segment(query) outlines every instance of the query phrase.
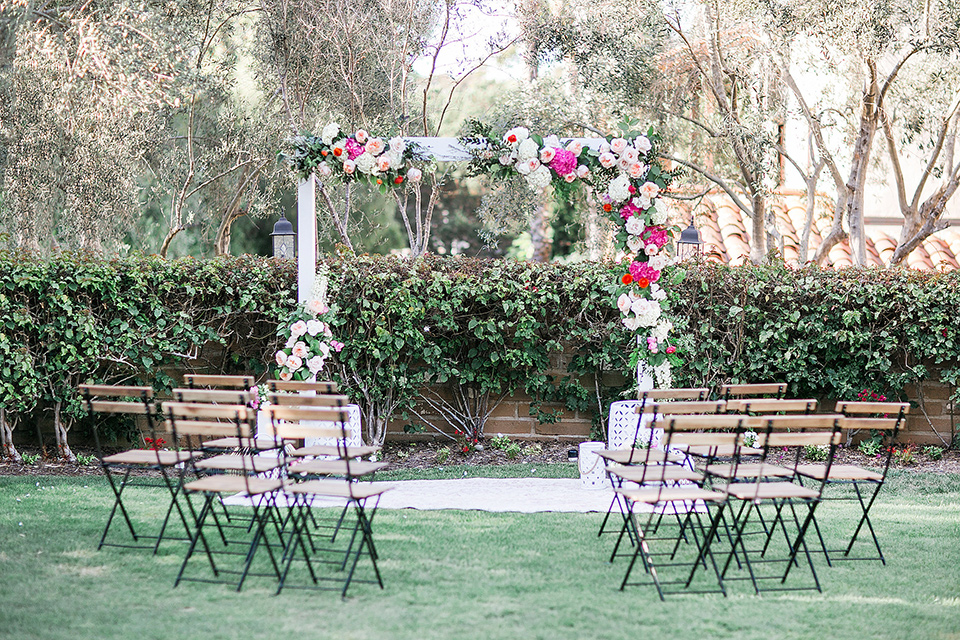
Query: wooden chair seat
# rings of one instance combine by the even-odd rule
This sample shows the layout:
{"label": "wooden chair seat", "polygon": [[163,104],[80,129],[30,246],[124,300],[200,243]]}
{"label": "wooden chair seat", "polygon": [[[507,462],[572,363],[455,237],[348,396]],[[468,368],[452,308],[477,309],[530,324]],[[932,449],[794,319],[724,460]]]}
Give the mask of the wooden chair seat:
{"label": "wooden chair seat", "polygon": [[156,451],[148,449],[134,449],[104,457],[102,462],[119,465],[148,465],[173,466],[191,459],[199,454],[188,451]]}
{"label": "wooden chair seat", "polygon": [[368,456],[380,451],[383,447],[366,445],[342,448],[339,448],[335,445],[314,445],[312,446],[297,448],[288,455],[295,457],[330,456],[341,456],[349,458],[355,458]]}
{"label": "wooden chair seat", "polygon": [[223,449],[228,450],[242,448],[251,449],[261,451],[276,449],[278,444],[272,439],[254,439],[231,437],[225,437],[206,441],[202,443],[203,448],[212,449]]}
{"label": "wooden chair seat", "polygon": [[729,464],[719,464],[707,466],[705,470],[707,474],[726,479],[741,478],[776,477],[793,477],[794,473],[793,470],[778,466],[767,464],[758,464],[750,463],[737,465]]}
{"label": "wooden chair seat", "polygon": [[285,490],[289,493],[296,494],[357,499],[360,500],[379,495],[395,487],[391,484],[367,482],[349,483],[339,480],[327,480],[312,480],[287,486]]}
{"label": "wooden chair seat", "polygon": [[725,492],[741,500],[768,499],[817,499],[820,495],[819,491],[790,482],[763,482],[759,483],[731,483],[725,487]]}
{"label": "wooden chair seat", "polygon": [[231,471],[241,471],[253,473],[260,473],[274,470],[283,465],[279,458],[268,456],[256,456],[232,454],[223,454],[195,462],[197,469]]}
{"label": "wooden chair seat", "polygon": [[671,462],[681,462],[685,459],[684,455],[671,452],[667,452],[656,449],[652,450],[630,448],[632,449],[624,449],[604,450],[596,451],[595,454],[607,461],[625,465],[634,464],[639,464],[647,462],[656,463],[668,461]]}
{"label": "wooden chair seat", "polygon": [[389,465],[385,462],[355,461],[350,462],[340,459],[330,459],[326,460],[312,460],[288,466],[289,474],[343,475],[348,474],[352,477],[365,476],[376,472]]}
{"label": "wooden chair seat", "polygon": [[[859,480],[880,482],[884,479],[883,474],[853,465],[831,465],[829,472],[828,480]],[[823,480],[827,470],[825,465],[808,464],[804,465],[798,465],[797,472],[803,476],[819,480]]]}
{"label": "wooden chair seat", "polygon": [[653,469],[641,466],[607,466],[607,472],[629,482],[662,482],[685,481],[701,481],[705,478],[703,473],[677,465],[665,465]]}
{"label": "wooden chair seat", "polygon": [[664,502],[701,500],[715,502],[722,502],[727,498],[724,492],[707,490],[696,487],[677,487],[672,488],[630,489],[618,489],[616,492],[628,500],[647,504],[655,504]]}
{"label": "wooden chair seat", "polygon": [[208,493],[245,493],[249,495],[258,495],[279,490],[282,486],[280,479],[247,477],[231,475],[208,476],[185,484],[185,490]]}

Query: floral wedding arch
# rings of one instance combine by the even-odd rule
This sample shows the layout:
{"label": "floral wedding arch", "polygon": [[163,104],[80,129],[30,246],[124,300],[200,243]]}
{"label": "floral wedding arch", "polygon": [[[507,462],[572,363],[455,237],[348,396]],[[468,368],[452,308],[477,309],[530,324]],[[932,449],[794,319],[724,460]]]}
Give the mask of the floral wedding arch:
{"label": "floral wedding arch", "polygon": [[620,134],[593,138],[563,138],[537,135],[520,126],[499,134],[483,123],[472,120],[461,138],[380,138],[365,131],[345,132],[335,122],[325,126],[320,135],[302,135],[294,138],[285,159],[301,178],[298,194],[298,295],[301,303],[307,303],[314,288],[317,262],[315,180],[317,174],[347,182],[362,182],[384,191],[418,186],[425,169],[437,161],[469,162],[469,173],[495,180],[522,177],[530,189],[540,191],[552,187],[557,198],[569,198],[573,191],[588,186],[605,214],[617,224],[616,246],[629,261],[616,286],[615,295],[623,326],[637,335],[638,384],[650,389],[654,377],[658,387],[671,387],[671,366],[679,361],[669,337],[673,326],[664,313],[668,305],[665,269],[675,262],[669,254],[679,228],[669,225],[668,214],[659,196],[667,191],[674,174],[664,170],[657,160],[658,135],[651,128],[644,132],[632,130],[630,122],[620,124]]}

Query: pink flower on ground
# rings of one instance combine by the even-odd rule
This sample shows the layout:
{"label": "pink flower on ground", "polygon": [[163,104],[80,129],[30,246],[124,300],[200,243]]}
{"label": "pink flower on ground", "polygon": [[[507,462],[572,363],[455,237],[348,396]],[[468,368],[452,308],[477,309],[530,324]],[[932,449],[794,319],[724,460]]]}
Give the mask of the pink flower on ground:
{"label": "pink flower on ground", "polygon": [[578,164],[576,156],[570,151],[563,149],[554,149],[555,153],[554,157],[549,163],[550,168],[558,174],[564,176],[576,172]]}
{"label": "pink flower on ground", "polygon": [[641,278],[647,279],[650,283],[654,283],[660,278],[661,272],[658,270],[652,268],[649,264],[640,262],[632,262],[630,266],[629,270],[635,281],[639,280]]}
{"label": "pink flower on ground", "polygon": [[647,226],[641,236],[645,240],[645,244],[655,244],[658,248],[662,248],[668,241],[668,236],[666,228],[662,226]]}
{"label": "pink flower on ground", "polygon": [[363,145],[352,139],[348,139],[345,144],[345,148],[349,160],[354,160],[365,152],[365,149]]}

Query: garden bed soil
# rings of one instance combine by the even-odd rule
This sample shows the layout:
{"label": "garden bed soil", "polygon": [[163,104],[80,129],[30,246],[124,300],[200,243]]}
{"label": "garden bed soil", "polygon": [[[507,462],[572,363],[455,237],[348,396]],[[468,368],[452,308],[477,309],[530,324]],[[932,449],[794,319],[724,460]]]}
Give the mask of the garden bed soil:
{"label": "garden bed soil", "polygon": [[[498,465],[528,463],[538,464],[568,462],[568,451],[579,449],[575,442],[545,439],[517,441],[510,453],[494,446],[488,441],[480,448],[465,453],[456,443],[430,442],[401,443],[387,442],[382,453],[383,460],[389,464],[389,469],[427,469],[440,466],[461,464],[482,465]],[[19,463],[7,458],[0,458],[0,476],[42,475],[69,476],[100,475],[102,471],[96,461],[83,465],[42,455],[38,448],[22,447],[19,452],[29,459],[39,456],[32,464]],[[960,473],[960,451],[946,450],[938,461],[916,450],[913,464],[893,467],[915,471],[937,473]],[[868,457],[856,450],[840,449],[835,463],[862,466],[876,466],[883,461]],[[74,452],[81,458],[94,456],[92,450],[79,449]]]}

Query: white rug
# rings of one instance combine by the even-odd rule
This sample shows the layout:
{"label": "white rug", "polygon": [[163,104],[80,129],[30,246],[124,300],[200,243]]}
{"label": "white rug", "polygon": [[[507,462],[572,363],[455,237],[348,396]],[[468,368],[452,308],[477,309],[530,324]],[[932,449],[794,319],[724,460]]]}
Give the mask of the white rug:
{"label": "white rug", "polygon": [[[450,480],[419,480],[388,482],[395,487],[383,495],[379,508],[392,509],[438,510],[443,509],[476,510],[494,512],[606,512],[614,494],[610,489],[583,489],[579,479],[552,479],[532,478],[510,479],[466,478]],[[344,505],[343,500],[323,499],[312,502],[315,507]],[[242,494],[225,500],[227,504],[241,505],[250,504],[250,499]]]}

